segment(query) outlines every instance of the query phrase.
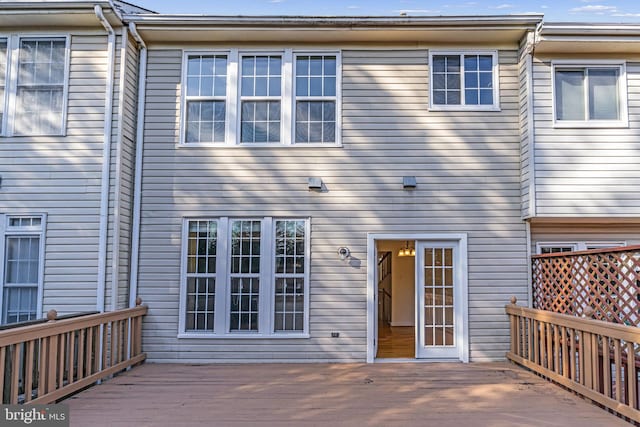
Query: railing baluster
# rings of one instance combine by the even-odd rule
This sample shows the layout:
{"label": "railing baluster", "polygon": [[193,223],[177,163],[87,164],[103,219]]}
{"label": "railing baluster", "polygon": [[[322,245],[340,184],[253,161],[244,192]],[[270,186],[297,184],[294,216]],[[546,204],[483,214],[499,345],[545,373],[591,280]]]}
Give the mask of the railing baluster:
{"label": "railing baluster", "polygon": [[5,369],[6,352],[6,348],[7,347],[4,346],[0,347],[0,371],[2,374],[2,380],[0,390],[0,404],[4,404],[4,394],[5,382],[7,379],[7,372]]}
{"label": "railing baluster", "polygon": [[85,377],[84,361],[85,359],[85,330],[83,327],[80,331],[78,338],[78,344],[77,367],[77,375],[79,380]]}
{"label": "railing baluster", "polygon": [[614,339],[614,360],[616,373],[615,384],[616,400],[619,402],[624,402],[624,397],[622,391],[622,365],[621,348],[621,344],[619,339]]}
{"label": "railing baluster", "polygon": [[40,341],[40,358],[38,380],[38,397],[45,395],[46,391],[47,365],[48,366],[47,360],[48,356],[48,345],[49,337],[43,337]]}
{"label": "railing baluster", "polygon": [[12,404],[18,404],[19,388],[20,366],[20,358],[22,343],[17,343],[12,346],[11,371],[11,377],[10,402]]}
{"label": "railing baluster", "polygon": [[24,396],[25,402],[31,401],[32,397],[33,378],[34,360],[34,341],[28,341],[26,344],[26,354],[24,359],[25,369],[25,375]]}
{"label": "railing baluster", "polygon": [[627,404],[634,408],[638,409],[637,394],[638,381],[636,372],[634,343],[628,341],[626,346],[627,354],[627,388],[628,400]]}
{"label": "railing baluster", "polygon": [[93,346],[93,328],[87,328],[86,333],[86,347],[87,351],[85,351],[85,360],[84,365],[86,372],[86,376],[90,376],[93,372],[92,368]]}
{"label": "railing baluster", "polygon": [[570,361],[569,360],[569,347],[567,329],[564,325],[561,328],[561,337],[562,359],[562,375],[566,378],[570,378],[569,365]]}
{"label": "railing baluster", "polygon": [[553,351],[554,355],[554,371],[559,374],[561,373],[560,361],[560,357],[561,351],[560,353],[559,332],[557,325],[553,325],[553,333],[554,347]]}
{"label": "railing baluster", "polygon": [[603,379],[603,392],[607,397],[611,397],[611,364],[610,349],[610,345],[608,337],[603,336],[603,355],[602,359]]}
{"label": "railing baluster", "polygon": [[577,374],[578,370],[576,366],[577,361],[576,338],[575,332],[572,327],[569,331],[570,346],[571,360],[570,370],[571,368],[570,376],[573,381],[577,381]]}

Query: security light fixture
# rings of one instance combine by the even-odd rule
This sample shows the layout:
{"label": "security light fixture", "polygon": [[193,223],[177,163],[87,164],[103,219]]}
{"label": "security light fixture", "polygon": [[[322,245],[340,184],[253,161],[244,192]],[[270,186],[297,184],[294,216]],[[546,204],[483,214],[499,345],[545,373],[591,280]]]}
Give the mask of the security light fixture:
{"label": "security light fixture", "polygon": [[417,186],[416,176],[403,176],[403,188],[406,189],[415,189]]}
{"label": "security light fixture", "polygon": [[308,177],[308,189],[311,190],[321,190],[322,188],[322,179],[319,177]]}

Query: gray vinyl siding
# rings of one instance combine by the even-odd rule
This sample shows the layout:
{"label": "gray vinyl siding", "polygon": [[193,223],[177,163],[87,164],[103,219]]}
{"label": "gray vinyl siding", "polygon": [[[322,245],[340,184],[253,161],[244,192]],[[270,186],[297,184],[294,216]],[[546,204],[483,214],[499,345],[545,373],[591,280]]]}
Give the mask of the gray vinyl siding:
{"label": "gray vinyl siding", "polygon": [[534,224],[531,226],[532,240],[532,253],[536,254],[536,244],[558,242],[562,243],[583,242],[595,243],[602,242],[610,242],[614,243],[622,242],[629,246],[634,245],[640,245],[640,224],[624,223],[616,224],[591,224],[587,223],[575,224],[557,223],[559,224]]}
{"label": "gray vinyl siding", "polygon": [[640,162],[640,63],[628,62],[626,67],[627,75],[629,128],[553,128],[552,68],[550,59],[534,59],[534,88],[536,149],[535,153],[537,216],[624,217],[640,215],[640,194],[637,190],[640,180],[637,169]]}
{"label": "gray vinyl siding", "polygon": [[[266,361],[364,361],[366,356],[367,233],[468,233],[470,356],[473,361],[503,359],[509,344],[508,322],[503,309],[510,296],[527,299],[526,232],[521,218],[520,133],[520,88],[517,49],[500,51],[500,112],[429,112],[428,107],[428,50],[343,50],[342,147],[308,148],[297,147],[249,148],[179,147],[181,50],[150,50],[147,82],[139,282],[138,293],[149,307],[143,337],[149,360],[157,362]],[[182,218],[235,216],[311,217],[310,339],[177,339]],[[308,176],[320,176],[329,191],[321,193],[307,191]],[[403,175],[415,175],[419,186],[413,192],[401,189]],[[353,257],[350,263],[341,262],[335,252],[339,246],[349,246]],[[340,331],[340,339],[331,338],[331,331]]]}
{"label": "gray vinyl siding", "polygon": [[118,251],[119,263],[117,308],[126,308],[129,304],[130,249],[133,203],[134,171],[135,163],[137,112],[138,68],[139,53],[135,42],[129,39],[126,53],[124,91],[122,135],[120,182],[120,239]]}
{"label": "gray vinyl siding", "polygon": [[55,309],[61,314],[95,309],[96,305],[100,195],[102,159],[107,50],[106,36],[71,35],[68,101],[67,136],[61,136],[0,138],[0,168],[2,176],[2,187],[0,191],[0,204],[2,213],[9,214],[23,213],[48,214],[45,239],[44,284],[43,310]]}
{"label": "gray vinyl siding", "polygon": [[[529,94],[528,84],[530,73],[528,60],[528,55],[522,51],[519,63],[519,83],[520,105],[520,124],[521,146],[521,187],[522,201],[521,206],[523,219],[531,216],[530,196],[531,174],[531,166],[530,162],[531,148],[531,138],[529,134]],[[527,40],[524,37],[523,43]],[[523,47],[521,44],[521,52]]]}

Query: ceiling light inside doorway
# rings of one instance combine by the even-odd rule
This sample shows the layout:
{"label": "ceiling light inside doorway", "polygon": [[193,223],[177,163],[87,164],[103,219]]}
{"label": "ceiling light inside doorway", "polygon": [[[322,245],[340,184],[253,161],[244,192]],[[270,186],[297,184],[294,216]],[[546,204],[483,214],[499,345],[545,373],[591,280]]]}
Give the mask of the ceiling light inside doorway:
{"label": "ceiling light inside doorway", "polygon": [[407,256],[415,256],[415,248],[409,246],[409,242],[407,241],[404,247],[399,250],[398,255],[398,256],[402,257]]}

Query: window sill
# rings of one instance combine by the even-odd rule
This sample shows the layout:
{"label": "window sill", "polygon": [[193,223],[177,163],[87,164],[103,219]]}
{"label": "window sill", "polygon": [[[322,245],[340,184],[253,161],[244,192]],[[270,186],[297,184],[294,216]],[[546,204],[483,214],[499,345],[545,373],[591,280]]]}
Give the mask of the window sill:
{"label": "window sill", "polygon": [[497,105],[483,106],[472,106],[450,105],[430,105],[429,110],[435,112],[440,111],[444,111],[448,112],[452,111],[469,112],[500,112],[501,108]]}
{"label": "window sill", "polygon": [[304,148],[342,148],[342,143],[301,143],[293,144],[271,143],[249,143],[237,144],[215,143],[178,143],[174,146],[179,149],[198,148],[234,149],[251,148],[271,148],[288,149],[295,148],[293,149]]}
{"label": "window sill", "polygon": [[588,128],[592,129],[597,128],[628,128],[629,126],[628,121],[623,120],[621,121],[554,121],[553,128]]}
{"label": "window sill", "polygon": [[271,334],[270,335],[264,334],[254,334],[250,333],[242,334],[225,334],[203,333],[179,333],[177,336],[178,339],[214,339],[218,340],[223,339],[246,339],[250,340],[259,339],[309,339],[310,337],[309,333]]}

